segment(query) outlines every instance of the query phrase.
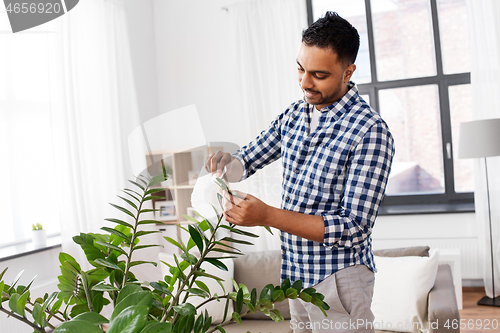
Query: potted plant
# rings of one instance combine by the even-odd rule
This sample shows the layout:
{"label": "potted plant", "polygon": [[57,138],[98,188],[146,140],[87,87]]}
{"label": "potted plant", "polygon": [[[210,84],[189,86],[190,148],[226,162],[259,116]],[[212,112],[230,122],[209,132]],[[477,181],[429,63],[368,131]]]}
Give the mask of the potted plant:
{"label": "potted plant", "polygon": [[[201,267],[201,263],[208,263],[222,270],[228,269],[221,259],[223,255],[233,257],[243,254],[230,243],[252,244],[247,241],[228,237],[218,240],[214,237],[217,230],[223,228],[241,236],[258,237],[253,234],[239,229],[235,226],[222,224],[222,216],[218,214],[218,220],[215,225],[203,218],[201,222],[190,216],[184,216],[193,223],[184,228],[191,236],[187,243],[167,237],[163,237],[182,251],[180,255],[174,255],[175,264],[169,267],[170,274],[160,281],[138,281],[132,273],[136,266],[147,264],[158,265],[154,262],[133,260],[134,252],[160,244],[142,244],[140,240],[142,236],[158,231],[141,230],[142,225],[153,224],[158,222],[142,218],[143,214],[155,211],[144,206],[149,200],[160,199],[156,194],[163,189],[152,187],[166,179],[164,174],[155,177],[140,176],[130,182],[135,188],[123,190],[124,195],[119,197],[127,204],[126,208],[115,204],[110,204],[129,218],[110,218],[106,220],[115,224],[115,228],[103,227],[104,234],[83,233],[72,238],[85,252],[86,258],[93,268],[85,271],[75,259],[68,254],[61,252],[59,258],[61,264],[58,291],[33,300],[30,295],[31,282],[26,286],[18,285],[20,275],[8,285],[3,279],[6,268],[0,275],[0,310],[32,327],[35,332],[44,332],[47,327],[55,332],[88,333],[102,333],[105,324],[109,333],[125,332],[151,333],[160,332],[186,333],[191,332],[225,332],[223,326],[232,322],[240,323],[244,315],[239,314],[244,303],[249,313],[259,311],[277,321],[284,320],[274,304],[289,298],[300,298],[307,302],[311,302],[323,310],[328,308],[321,294],[317,294],[313,288],[302,289],[302,281],[295,281],[292,285],[288,279],[276,286],[269,284],[260,291],[254,289],[249,291],[246,286],[234,282],[235,291],[221,295],[213,294],[206,285],[197,278],[204,277],[220,282],[219,276],[209,274]],[[224,323],[214,326],[209,312],[202,313],[189,302],[191,295],[206,299],[203,303],[214,301],[225,301]],[[100,314],[104,306],[111,303],[113,308],[111,316],[107,318]],[[235,312],[228,313],[228,303],[235,301]],[[219,201],[223,198],[217,193]],[[193,255],[196,250],[200,256]]]}
{"label": "potted plant", "polygon": [[47,237],[46,232],[43,228],[43,226],[39,223],[35,224],[32,224],[32,241],[34,245],[35,248],[43,247],[46,246],[46,241]]}

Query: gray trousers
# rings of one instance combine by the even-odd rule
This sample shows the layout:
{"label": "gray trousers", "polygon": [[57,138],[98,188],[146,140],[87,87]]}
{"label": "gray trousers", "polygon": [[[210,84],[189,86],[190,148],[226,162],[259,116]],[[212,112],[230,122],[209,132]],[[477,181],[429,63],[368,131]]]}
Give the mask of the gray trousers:
{"label": "gray trousers", "polygon": [[312,332],[316,333],[325,332],[374,332],[373,326],[374,316],[370,308],[373,296],[374,280],[374,274],[366,265],[355,265],[340,270],[314,286],[317,291],[325,296],[324,301],[331,307],[327,312],[327,317],[314,305],[303,301],[299,299],[290,300],[290,308],[291,318],[290,325],[294,333],[299,333]]}

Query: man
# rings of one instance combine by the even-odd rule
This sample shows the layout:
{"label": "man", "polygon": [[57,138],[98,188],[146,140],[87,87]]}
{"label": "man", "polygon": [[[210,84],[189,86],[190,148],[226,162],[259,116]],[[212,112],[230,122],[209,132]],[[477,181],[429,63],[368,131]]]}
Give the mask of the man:
{"label": "man", "polygon": [[233,155],[220,152],[210,155],[206,165],[207,169],[220,175],[224,169],[227,181],[235,182],[250,176],[258,170],[281,157],[284,168],[281,209],[269,206],[255,197],[239,192],[238,197],[225,194],[225,217],[228,222],[243,226],[267,225],[281,230],[282,266],[281,273],[282,279],[289,278],[292,282],[301,278],[305,287],[313,287],[323,294],[330,307],[327,320],[315,306],[297,299],[289,301],[294,332],[372,332],[373,315],[370,308],[373,292],[375,268],[371,244],[372,229],[385,189],[394,153],[392,137],[385,122],[359,95],[355,84],[349,81],[356,68],[354,63],[359,47],[359,36],[355,28],[336,13],[329,12],[302,33],[302,43],[297,59],[299,83],[305,98],[294,103],[271,123],[270,127],[249,144]]}

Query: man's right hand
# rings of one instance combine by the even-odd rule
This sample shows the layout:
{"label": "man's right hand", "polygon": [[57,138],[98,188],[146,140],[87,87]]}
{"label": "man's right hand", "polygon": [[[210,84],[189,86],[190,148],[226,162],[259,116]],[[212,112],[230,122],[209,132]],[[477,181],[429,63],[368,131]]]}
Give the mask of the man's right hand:
{"label": "man's right hand", "polygon": [[224,171],[224,168],[227,168],[223,178],[230,182],[236,182],[240,180],[243,174],[243,167],[239,160],[231,156],[231,154],[220,151],[218,151],[209,155],[205,163],[205,167],[207,171],[217,175],[217,177],[221,177]]}

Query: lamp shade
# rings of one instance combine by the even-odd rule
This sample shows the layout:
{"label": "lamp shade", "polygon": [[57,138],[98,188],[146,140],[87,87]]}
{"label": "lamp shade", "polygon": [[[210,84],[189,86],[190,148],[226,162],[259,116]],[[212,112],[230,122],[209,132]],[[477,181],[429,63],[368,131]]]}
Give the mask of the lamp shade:
{"label": "lamp shade", "polygon": [[460,123],[458,158],[464,159],[465,158],[478,158],[494,156],[500,156],[500,119],[487,119],[475,121]]}

